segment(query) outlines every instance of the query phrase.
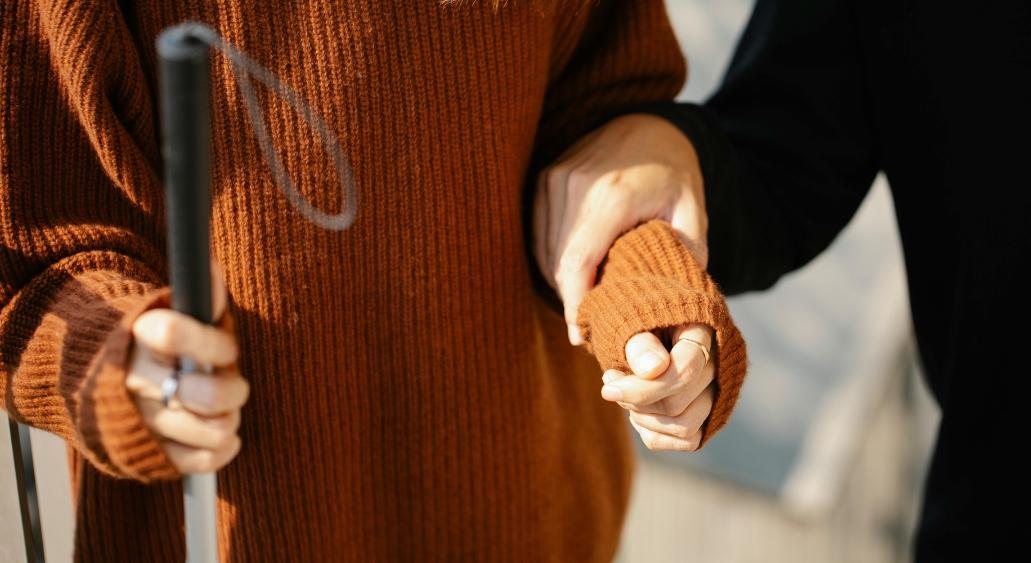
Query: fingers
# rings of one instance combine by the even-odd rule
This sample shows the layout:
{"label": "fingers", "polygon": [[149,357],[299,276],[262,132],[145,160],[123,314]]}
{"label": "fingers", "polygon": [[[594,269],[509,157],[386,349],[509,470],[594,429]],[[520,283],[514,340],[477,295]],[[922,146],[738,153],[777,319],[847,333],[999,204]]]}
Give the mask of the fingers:
{"label": "fingers", "polygon": [[713,405],[715,396],[715,384],[711,384],[680,414],[675,416],[631,411],[629,414],[631,421],[635,422],[637,426],[655,433],[682,439],[690,439],[701,430],[704,423],[708,417]]}
{"label": "fingers", "polygon": [[638,432],[643,442],[650,450],[657,451],[676,451],[691,452],[697,450],[700,444],[703,434],[700,430],[689,438],[682,438],[659,433],[650,430],[642,427],[633,420],[629,420]]}
{"label": "fingers", "polygon": [[703,346],[711,352],[712,346],[712,329],[706,325],[698,323],[693,323],[678,327],[672,331],[672,342],[677,343],[687,339],[691,340]]}
{"label": "fingers", "polygon": [[184,474],[193,473],[207,473],[216,471],[227,465],[239,452],[242,444],[239,438],[237,438],[225,448],[218,450],[199,449],[172,442],[165,443],[164,448],[167,455],[179,471]]}
{"label": "fingers", "polygon": [[670,352],[670,363],[664,372],[658,377],[650,380],[639,377],[624,377],[613,380],[602,388],[602,397],[607,400],[622,403],[635,410],[678,416],[701,392],[713,380],[715,372],[713,362],[706,363],[704,356],[698,346],[686,341],[679,341]]}
{"label": "fingers", "polygon": [[167,309],[155,309],[143,313],[134,323],[132,329],[138,346],[160,358],[168,359],[185,356],[201,363],[216,366],[229,366],[236,362],[238,352],[235,339],[225,331],[200,322],[186,315]]}
{"label": "fingers", "polygon": [[181,377],[177,393],[167,407],[162,404],[160,382],[174,373],[173,369],[149,359],[137,358],[127,379],[126,384],[146,425],[162,444],[173,463],[183,473],[212,471],[226,465],[240,449],[240,439],[237,433],[240,423],[240,411],[249,394],[249,385],[237,372],[226,370],[211,374],[187,374]]}
{"label": "fingers", "polygon": [[548,215],[549,209],[546,178],[548,169],[538,175],[537,186],[534,197],[533,218],[534,253],[540,271],[550,285],[555,286],[551,270],[547,241],[549,226]]}
{"label": "fingers", "polygon": [[536,254],[543,270],[562,299],[571,343],[579,345],[585,344],[576,325],[578,309],[587,291],[593,287],[598,267],[617,237],[639,221],[639,211],[627,201],[630,196],[625,190],[612,189],[615,175],[604,173],[591,163],[591,153],[576,155],[560,164],[547,169],[539,178],[534,212],[535,216]]}
{"label": "fingers", "polygon": [[[607,195],[591,196],[580,208],[579,219],[567,217],[561,220],[562,225],[572,225],[557,243],[559,256],[555,269],[555,279],[558,291],[563,300],[565,320],[570,327],[576,327],[578,310],[586,294],[595,284],[598,268],[618,236],[636,224],[638,220],[636,213],[625,211],[630,206],[624,205],[624,199],[618,191],[598,189],[594,193],[606,192]],[[571,176],[568,192],[576,193],[572,184],[576,182],[589,182],[589,179],[578,180]],[[578,330],[575,335],[579,345],[583,343]]]}
{"label": "fingers", "polygon": [[249,383],[238,373],[233,371],[213,374],[190,374],[181,378],[177,392],[177,396],[184,408],[192,412],[203,416],[214,417],[224,415],[231,412],[239,412],[249,397]]}
{"label": "fingers", "polygon": [[[249,384],[238,372],[231,370],[221,370],[212,374],[200,374],[196,373],[182,375],[173,401],[176,405],[201,416],[216,417],[241,409],[248,399],[249,393]],[[161,401],[162,397],[160,386],[164,379],[175,374],[173,369],[145,359],[141,359],[134,362],[125,384],[132,395],[140,400]]]}
{"label": "fingers", "polygon": [[661,341],[655,334],[649,332],[635,335],[628,342],[625,348],[626,358],[635,375],[643,379],[653,379],[665,372],[669,365],[670,359],[669,354]]}
{"label": "fingers", "polygon": [[159,440],[171,442],[195,448],[215,450],[225,449],[238,439],[236,434],[240,423],[240,414],[238,410],[216,417],[203,417],[182,408],[164,407],[159,401],[145,400],[137,404],[147,425]]}

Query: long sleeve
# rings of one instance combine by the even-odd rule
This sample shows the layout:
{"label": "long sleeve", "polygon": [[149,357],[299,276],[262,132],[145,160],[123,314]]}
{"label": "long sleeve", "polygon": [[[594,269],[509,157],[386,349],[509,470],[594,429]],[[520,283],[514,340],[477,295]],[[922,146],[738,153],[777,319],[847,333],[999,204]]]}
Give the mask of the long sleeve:
{"label": "long sleeve", "polygon": [[692,138],[702,166],[709,217],[710,272],[728,294],[769,288],[785,273],[801,267],[826,248],[856,212],[879,168],[869,91],[872,86],[865,71],[853,6],[845,1],[791,0],[759,0],[720,90],[705,106],[668,103],[622,110],[644,111],[666,117]]}
{"label": "long sleeve", "polygon": [[585,338],[591,345],[602,368],[629,371],[624,351],[629,338],[638,333],[690,323],[702,323],[714,328],[713,360],[716,364],[717,395],[710,415],[704,426],[703,444],[727,423],[748,369],[745,343],[730,315],[721,292],[706,272],[689,253],[667,222],[650,221],[624,234],[612,246],[599,272],[598,285],[588,293],[580,309],[578,323]]}
{"label": "long sleeve", "polygon": [[[557,27],[553,33],[548,85],[544,96],[523,199],[523,224],[528,240],[532,240],[532,206],[539,172],[558,158],[561,154],[618,108],[631,104],[663,103],[671,101],[683,85],[686,75],[686,64],[661,0],[603,0],[599,2],[572,1],[561,9],[567,13],[557,14]],[[533,254],[527,245],[527,256],[535,289],[554,310],[562,311],[562,304],[537,267]],[[588,17],[576,17],[582,10],[590,10]]]}
{"label": "long sleeve", "polygon": [[[551,162],[604,117],[618,107],[629,104],[671,100],[681,88],[686,76],[686,64],[668,19],[663,0],[602,0],[598,2],[571,1],[563,9],[570,13],[557,18],[559,25],[554,32],[549,84],[543,101],[534,160],[539,168]],[[576,12],[590,10],[587,17],[574,17]]]}
{"label": "long sleeve", "polygon": [[131,343],[130,323],[149,307],[166,306],[163,226],[155,126],[151,98],[132,41],[117,10],[86,3],[58,4],[43,2],[6,3],[0,33],[0,162],[0,352],[0,402],[13,419],[56,433],[75,447],[94,465],[108,474],[145,481],[177,476],[175,470],[143,422],[124,384]]}

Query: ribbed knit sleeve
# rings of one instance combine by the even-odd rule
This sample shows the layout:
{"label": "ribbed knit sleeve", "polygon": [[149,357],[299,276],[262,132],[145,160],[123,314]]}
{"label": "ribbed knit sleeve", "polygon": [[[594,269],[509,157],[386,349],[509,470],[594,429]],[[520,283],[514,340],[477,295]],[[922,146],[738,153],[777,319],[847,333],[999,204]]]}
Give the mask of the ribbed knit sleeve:
{"label": "ribbed knit sleeve", "polygon": [[59,434],[104,473],[144,481],[175,477],[176,471],[144,424],[124,384],[132,340],[130,329],[133,319],[150,307],[165,306],[161,190],[156,171],[159,160],[149,92],[132,41],[116,8],[102,3],[21,2],[5,5],[0,32],[0,271],[0,400],[12,419]]}
{"label": "ribbed knit sleeve", "polygon": [[121,256],[93,251],[61,261],[36,278],[7,305],[0,316],[0,337],[2,341],[4,389],[3,406],[14,419],[55,433],[74,445],[98,468],[111,475],[146,481],[179,475],[145,425],[125,385],[126,367],[132,344],[131,325],[138,315],[153,307],[168,307],[168,290],[159,290],[157,285],[131,279],[151,277],[145,272],[132,272],[138,266]]}
{"label": "ribbed knit sleeve", "polygon": [[[671,100],[681,88],[686,76],[686,64],[669,21],[663,0],[605,0],[586,2],[578,0],[564,4],[565,17],[559,17],[552,41],[551,78],[545,97],[538,129],[535,160],[539,168],[548,164],[602,119],[617,108],[630,104]],[[587,10],[587,17],[580,17]]]}
{"label": "ribbed knit sleeve", "polygon": [[661,221],[652,221],[639,226],[620,237],[611,248],[599,272],[598,283],[587,295],[579,311],[578,324],[603,369],[630,371],[625,354],[625,347],[630,338],[638,333],[693,323],[709,325],[715,332],[712,360],[716,367],[717,394],[710,416],[704,427],[703,444],[725,425],[735,404],[746,373],[747,359],[745,342],[730,315],[722,293],[706,272],[694,259],[669,225]]}

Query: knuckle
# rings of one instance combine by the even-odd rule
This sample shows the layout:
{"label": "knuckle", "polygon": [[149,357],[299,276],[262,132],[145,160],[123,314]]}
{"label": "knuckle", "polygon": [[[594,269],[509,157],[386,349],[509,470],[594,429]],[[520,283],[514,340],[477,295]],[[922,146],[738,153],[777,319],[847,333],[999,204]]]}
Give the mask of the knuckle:
{"label": "knuckle", "polygon": [[581,196],[592,188],[596,179],[596,175],[590,168],[579,166],[568,172],[568,192],[569,196]]}
{"label": "knuckle", "polygon": [[221,450],[231,443],[231,436],[234,434],[223,428],[217,428],[213,427],[206,430],[206,435],[205,444],[213,450]]}
{"label": "knuckle", "polygon": [[694,413],[692,412],[684,414],[684,420],[683,425],[692,431],[692,435],[700,430],[706,419],[707,419],[710,412],[706,411],[702,413]]}
{"label": "knuckle", "polygon": [[634,408],[647,405],[647,403],[643,402],[639,394],[634,389],[622,388],[623,400],[622,404],[628,405],[628,408]]}
{"label": "knuckle", "polygon": [[670,416],[675,416],[681,413],[675,412],[677,407],[675,396],[662,399],[655,404],[657,408],[663,415]]}
{"label": "knuckle", "polygon": [[542,174],[550,188],[560,187],[566,174],[566,167],[560,164],[542,171]]}
{"label": "knuckle", "polygon": [[[688,364],[680,369],[673,386],[675,392],[680,393],[695,383],[701,371],[705,359],[698,361],[692,359]],[[699,352],[699,357],[702,357]]]}
{"label": "knuckle", "polygon": [[208,375],[191,375],[184,379],[180,389],[180,396],[188,398],[190,403],[194,404],[203,414],[214,412],[221,403],[224,392],[221,385],[218,385],[214,378]]}
{"label": "knuckle", "polygon": [[229,396],[229,392],[225,383],[210,376],[203,376],[204,384],[206,395],[202,401],[204,406],[214,411],[218,411],[228,403]]}
{"label": "knuckle", "polygon": [[617,177],[610,181],[600,182],[597,189],[600,202],[614,210],[620,210],[625,208],[627,203],[632,197],[631,190]]}
{"label": "knuckle", "polygon": [[190,448],[171,453],[172,461],[182,473],[200,473],[209,472],[210,468],[213,464],[213,452],[207,450],[196,448]]}
{"label": "knuckle", "polygon": [[198,473],[205,473],[212,472],[218,469],[217,457],[214,451],[208,450],[198,450],[196,456],[195,463]]}
{"label": "knuckle", "polygon": [[216,338],[211,340],[218,348],[218,356],[223,357],[225,363],[232,363],[237,360],[239,351],[235,337],[231,334],[221,329],[216,329]]}
{"label": "knuckle", "polygon": [[570,245],[559,259],[559,271],[556,278],[564,273],[577,273],[587,269],[588,253],[585,248],[579,245]]}
{"label": "knuckle", "polygon": [[689,438],[694,432],[692,429],[681,424],[674,424],[671,429],[671,434],[677,437],[685,439]]}
{"label": "knuckle", "polygon": [[209,375],[193,375],[192,395],[194,396],[194,402],[203,409],[207,411],[212,411],[216,409],[222,404],[225,393],[222,386],[218,385],[214,378]]}
{"label": "knuckle", "polygon": [[214,448],[216,450],[227,451],[231,451],[236,442],[239,438],[234,429],[227,428],[217,434]]}
{"label": "knuckle", "polygon": [[223,438],[228,435],[235,433],[234,418],[231,414],[209,420],[209,424],[210,428],[215,435]]}
{"label": "knuckle", "polygon": [[186,330],[182,322],[174,318],[166,318],[155,326],[155,345],[165,352],[175,352],[179,350],[186,337]]}
{"label": "knuckle", "polygon": [[223,334],[227,334],[228,338],[228,345],[230,353],[229,355],[231,364],[238,361],[239,355],[239,346],[235,336],[222,330]]}
{"label": "knuckle", "polygon": [[149,381],[144,377],[138,373],[131,371],[125,380],[125,386],[133,396],[138,396],[142,391],[148,387]]}
{"label": "knuckle", "polygon": [[247,402],[249,398],[250,390],[250,386],[249,382],[241,377],[237,376],[238,384],[240,387],[241,398],[240,402],[241,406]]}

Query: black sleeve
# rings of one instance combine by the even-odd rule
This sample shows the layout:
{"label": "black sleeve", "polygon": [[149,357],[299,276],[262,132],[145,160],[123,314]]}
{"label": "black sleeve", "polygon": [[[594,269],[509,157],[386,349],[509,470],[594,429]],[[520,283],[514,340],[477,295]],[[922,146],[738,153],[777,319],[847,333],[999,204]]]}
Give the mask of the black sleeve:
{"label": "black sleeve", "polygon": [[672,103],[637,106],[626,111],[643,111],[665,117],[683,130],[696,146],[702,168],[709,216],[710,273],[729,294],[769,288],[784,274],[804,265],[826,248],[853,216],[878,170],[874,131],[860,41],[851,3],[844,0],[759,0],[721,88],[705,106]]}

